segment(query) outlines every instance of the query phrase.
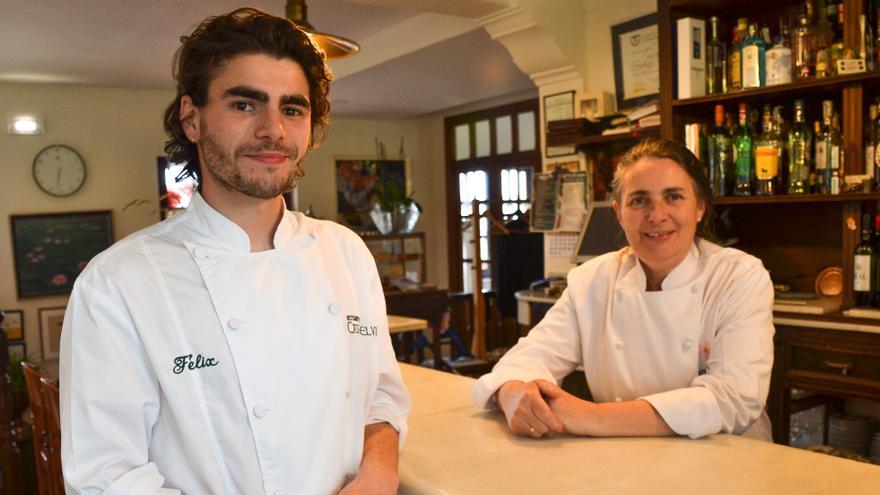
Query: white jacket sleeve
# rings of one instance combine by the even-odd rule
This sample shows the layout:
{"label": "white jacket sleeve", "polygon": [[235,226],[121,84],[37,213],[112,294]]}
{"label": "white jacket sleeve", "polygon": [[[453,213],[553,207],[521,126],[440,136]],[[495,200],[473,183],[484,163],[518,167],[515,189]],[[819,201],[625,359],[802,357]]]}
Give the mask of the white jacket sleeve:
{"label": "white jacket sleeve", "polygon": [[89,284],[83,275],[76,283],[67,308],[62,332],[60,362],[62,442],[62,461],[67,494],[176,494],[180,491],[162,488],[165,479],[148,459],[149,438],[159,410],[160,394],[158,383],[134,325],[124,304],[106,290],[100,290]]}
{"label": "white jacket sleeve", "polygon": [[540,322],[512,348],[506,353],[489,374],[482,376],[476,383],[472,391],[472,400],[480,408],[490,408],[495,406],[493,398],[496,391],[505,383],[512,380],[527,381],[542,379],[558,383],[582,362],[580,330],[571,291],[567,288]]}
{"label": "white jacket sleeve", "polygon": [[695,438],[720,432],[742,434],[761,416],[766,402],[773,363],[773,341],[774,329],[772,320],[773,288],[768,273],[756,258],[747,267],[743,264],[720,296],[713,338],[709,341],[707,371],[693,380],[691,387],[651,395],[644,397],[676,433]]}

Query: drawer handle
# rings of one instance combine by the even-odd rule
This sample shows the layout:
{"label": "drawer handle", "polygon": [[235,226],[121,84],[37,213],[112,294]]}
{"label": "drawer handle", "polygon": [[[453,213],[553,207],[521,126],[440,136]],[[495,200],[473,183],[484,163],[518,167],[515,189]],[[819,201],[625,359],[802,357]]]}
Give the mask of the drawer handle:
{"label": "drawer handle", "polygon": [[826,367],[839,370],[841,375],[846,376],[850,374],[856,367],[851,362],[839,363],[833,362],[829,360],[825,360],[824,364]]}

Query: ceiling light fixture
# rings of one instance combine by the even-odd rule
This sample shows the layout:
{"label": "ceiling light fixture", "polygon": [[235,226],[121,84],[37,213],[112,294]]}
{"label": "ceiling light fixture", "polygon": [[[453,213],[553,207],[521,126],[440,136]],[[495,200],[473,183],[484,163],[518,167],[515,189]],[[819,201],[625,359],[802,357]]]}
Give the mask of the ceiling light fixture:
{"label": "ceiling light fixture", "polygon": [[333,60],[343,58],[357,53],[360,49],[359,45],[355,42],[351,40],[337,36],[317,31],[307,20],[307,8],[305,0],[287,0],[285,11],[286,17],[309,34],[313,41],[317,43],[325,53],[327,60]]}
{"label": "ceiling light fixture", "polygon": [[45,133],[45,128],[43,119],[32,116],[26,115],[24,116],[15,116],[7,119],[7,133],[10,135],[37,135]]}

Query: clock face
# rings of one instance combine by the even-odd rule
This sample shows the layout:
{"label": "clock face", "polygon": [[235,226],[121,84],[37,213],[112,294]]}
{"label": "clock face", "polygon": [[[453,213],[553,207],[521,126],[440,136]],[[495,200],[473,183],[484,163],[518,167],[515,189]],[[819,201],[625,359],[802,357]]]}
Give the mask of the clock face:
{"label": "clock face", "polygon": [[77,192],[82,186],[86,177],[86,167],[82,158],[73,148],[63,145],[52,145],[40,151],[35,158],[33,164],[33,176],[36,183],[43,191],[51,195],[60,197],[69,196]]}

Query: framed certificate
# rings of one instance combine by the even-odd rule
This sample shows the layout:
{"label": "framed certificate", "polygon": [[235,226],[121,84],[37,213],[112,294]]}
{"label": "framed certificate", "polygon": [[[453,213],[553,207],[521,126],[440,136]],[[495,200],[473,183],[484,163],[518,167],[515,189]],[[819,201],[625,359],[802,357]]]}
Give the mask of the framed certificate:
{"label": "framed certificate", "polygon": [[[575,90],[566,92],[544,96],[543,100],[544,112],[544,129],[545,133],[549,132],[549,122],[553,121],[575,119]],[[572,146],[554,147],[546,146],[545,157],[549,158],[553,157],[569,155],[576,153],[576,147]]]}
{"label": "framed certificate", "polygon": [[640,106],[655,98],[659,93],[659,55],[657,14],[655,13],[616,25],[611,27],[617,105],[618,109]]}

